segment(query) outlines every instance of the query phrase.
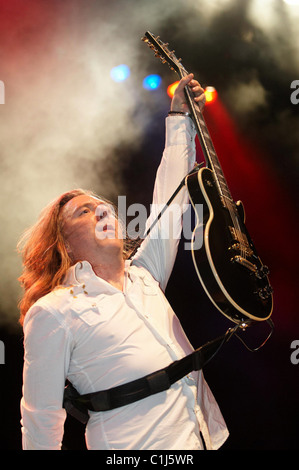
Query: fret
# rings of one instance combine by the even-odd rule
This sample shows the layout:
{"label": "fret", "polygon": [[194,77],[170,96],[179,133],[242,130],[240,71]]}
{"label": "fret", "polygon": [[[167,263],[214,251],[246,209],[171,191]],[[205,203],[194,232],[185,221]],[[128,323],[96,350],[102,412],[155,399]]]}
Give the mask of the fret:
{"label": "fret", "polygon": [[210,141],[211,140],[209,134],[207,132],[203,131],[203,135],[206,136],[204,137]]}
{"label": "fret", "polygon": [[222,196],[231,202],[234,202],[231,198],[230,196],[222,194]]}
{"label": "fret", "polygon": [[219,166],[220,168],[220,163],[218,161],[217,155],[212,142],[211,139],[211,137],[209,141],[210,145],[209,144],[210,148],[210,152],[212,156],[213,156],[215,161]]}
{"label": "fret", "polygon": [[225,187],[221,187],[220,185],[222,194],[228,197],[231,197],[229,190]]}
{"label": "fret", "polygon": [[232,198],[231,194],[229,190],[226,186],[222,186],[222,188],[220,184],[220,188],[222,189],[220,189],[222,194],[226,196],[230,199],[232,200]]}
{"label": "fret", "polygon": [[220,172],[221,170],[220,164],[219,166],[218,164],[214,162],[214,167],[216,167]]}
{"label": "fret", "polygon": [[202,126],[203,128],[204,126],[207,130],[206,125],[206,124],[202,115],[200,114],[199,113],[199,117],[198,119]]}
{"label": "fret", "polygon": [[209,151],[211,155],[217,163],[217,156],[212,142],[210,138],[207,143],[208,148],[209,146]]}
{"label": "fret", "polygon": [[221,196],[225,197],[226,199],[232,202],[232,199],[229,193],[221,191]]}

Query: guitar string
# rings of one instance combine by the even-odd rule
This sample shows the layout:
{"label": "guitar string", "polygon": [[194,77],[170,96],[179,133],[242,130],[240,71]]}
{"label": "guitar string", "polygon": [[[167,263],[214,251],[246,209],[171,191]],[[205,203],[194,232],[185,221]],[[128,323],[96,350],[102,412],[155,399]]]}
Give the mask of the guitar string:
{"label": "guitar string", "polygon": [[[230,201],[228,204],[225,199],[227,197],[223,194],[223,190],[214,165],[211,155],[207,146],[204,139],[202,130],[199,125],[198,127],[201,135],[201,139],[204,145],[211,164],[222,199],[228,210],[233,224],[234,232],[237,241],[239,245],[242,257],[246,259],[246,246],[244,242],[244,235],[241,229],[239,222],[238,217],[235,216],[235,211],[236,209],[235,204],[231,197],[228,198]],[[176,63],[178,73],[182,78],[188,75],[188,72],[185,68],[176,57],[173,50],[172,52],[166,51],[168,52],[167,56],[170,56],[171,61]],[[195,118],[196,114],[194,108],[194,101],[191,97],[189,88],[186,86],[185,88],[187,96],[189,99],[189,103],[192,109]],[[213,144],[211,139],[203,117],[201,111],[199,110],[203,124],[207,131],[207,134],[213,149]],[[165,55],[164,46],[169,45],[165,45],[160,41],[159,36],[156,38],[161,47]],[[222,176],[226,184],[226,182],[221,167],[220,162],[218,166],[221,171]],[[233,208],[231,205],[231,200],[234,204]],[[215,150],[213,151],[216,157],[217,157]],[[168,60],[164,57],[164,61]],[[230,191],[228,190],[228,194],[230,195]],[[247,247],[249,244],[247,239],[247,241]],[[160,54],[156,51],[158,56]],[[161,60],[163,56],[160,56]],[[227,184],[226,185],[227,189],[228,189]]]}
{"label": "guitar string", "polygon": [[[216,155],[211,138],[207,130],[206,134],[209,145],[206,145],[206,150],[209,156],[209,158],[216,180],[223,203],[228,210],[230,215],[231,220],[233,224],[234,234],[237,240],[235,241],[239,242],[240,250],[242,257],[246,258],[246,247],[242,233],[241,227],[239,223],[238,217],[236,217],[235,210],[234,202],[231,196],[224,177],[220,162],[215,163],[213,155],[217,156]],[[201,112],[199,110],[200,117],[200,121],[201,125],[207,129],[205,122]],[[223,182],[219,177],[223,179],[225,183],[225,187]],[[219,168],[218,172],[215,167]],[[212,153],[210,148],[208,147],[212,147]]]}

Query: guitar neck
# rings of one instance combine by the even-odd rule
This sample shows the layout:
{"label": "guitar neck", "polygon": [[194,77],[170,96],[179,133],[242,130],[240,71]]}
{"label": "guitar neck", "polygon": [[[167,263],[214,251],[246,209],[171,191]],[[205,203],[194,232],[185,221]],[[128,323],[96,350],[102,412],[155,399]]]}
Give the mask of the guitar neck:
{"label": "guitar neck", "polygon": [[[207,127],[205,121],[198,105],[194,100],[189,86],[185,86],[185,94],[201,146],[205,159],[207,167],[212,170],[216,181],[219,193],[224,205],[229,208],[234,204],[218,158]],[[163,43],[158,36],[156,37],[151,33],[148,30],[142,40],[149,44],[150,48],[154,50],[156,56],[160,57],[163,63],[167,62],[173,70],[175,70],[181,78],[185,77],[188,73],[179,60],[175,57],[174,53],[169,51],[166,44]]]}
{"label": "guitar neck", "polygon": [[[209,132],[203,116],[199,106],[194,100],[190,89],[187,85],[185,88],[185,93],[191,114],[205,159],[207,167],[213,171],[220,195],[225,205],[229,202],[234,202],[231,195],[225,178],[215,149]],[[189,74],[186,70],[180,71],[181,78]]]}

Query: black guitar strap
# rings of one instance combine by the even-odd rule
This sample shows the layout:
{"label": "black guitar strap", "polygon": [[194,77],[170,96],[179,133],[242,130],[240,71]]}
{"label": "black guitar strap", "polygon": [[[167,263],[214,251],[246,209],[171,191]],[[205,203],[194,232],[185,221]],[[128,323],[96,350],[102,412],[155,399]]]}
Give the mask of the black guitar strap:
{"label": "black guitar strap", "polygon": [[146,232],[144,236],[139,242],[132,252],[130,254],[129,258],[131,259],[135,254],[141,244],[144,240],[150,233],[162,216],[172,202],[176,196],[185,185],[186,183],[186,177],[187,177],[194,173],[199,171],[199,170],[204,164],[203,162],[199,164],[197,163],[196,162],[194,168],[185,176],[181,182],[160,212],[154,221],[151,225]]}
{"label": "black guitar strap", "polygon": [[105,411],[127,405],[152,395],[169,389],[171,385],[193,371],[198,371],[212,359],[224,343],[228,341],[239,327],[237,324],[234,328],[230,329],[222,336],[210,341],[182,359],[175,361],[166,367],[141,378],[113,388],[97,392],[81,395],[76,390],[70,383],[65,387],[64,393],[63,406],[68,413],[86,425],[89,418],[88,410],[95,411]]}

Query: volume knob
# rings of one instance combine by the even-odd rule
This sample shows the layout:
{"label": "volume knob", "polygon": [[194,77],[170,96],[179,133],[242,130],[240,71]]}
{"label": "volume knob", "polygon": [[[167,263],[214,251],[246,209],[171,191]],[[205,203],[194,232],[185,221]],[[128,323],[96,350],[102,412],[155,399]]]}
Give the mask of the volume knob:
{"label": "volume knob", "polygon": [[265,277],[269,274],[269,268],[265,265],[262,266],[262,267],[257,270],[255,274],[258,279],[261,279]]}
{"label": "volume knob", "polygon": [[262,300],[265,300],[270,297],[273,291],[273,288],[270,286],[265,286],[267,287],[258,289],[258,292],[257,292],[259,296]]}
{"label": "volume knob", "polygon": [[263,265],[260,270],[261,270],[261,271],[265,276],[269,274],[269,270],[268,266],[264,265]]}

